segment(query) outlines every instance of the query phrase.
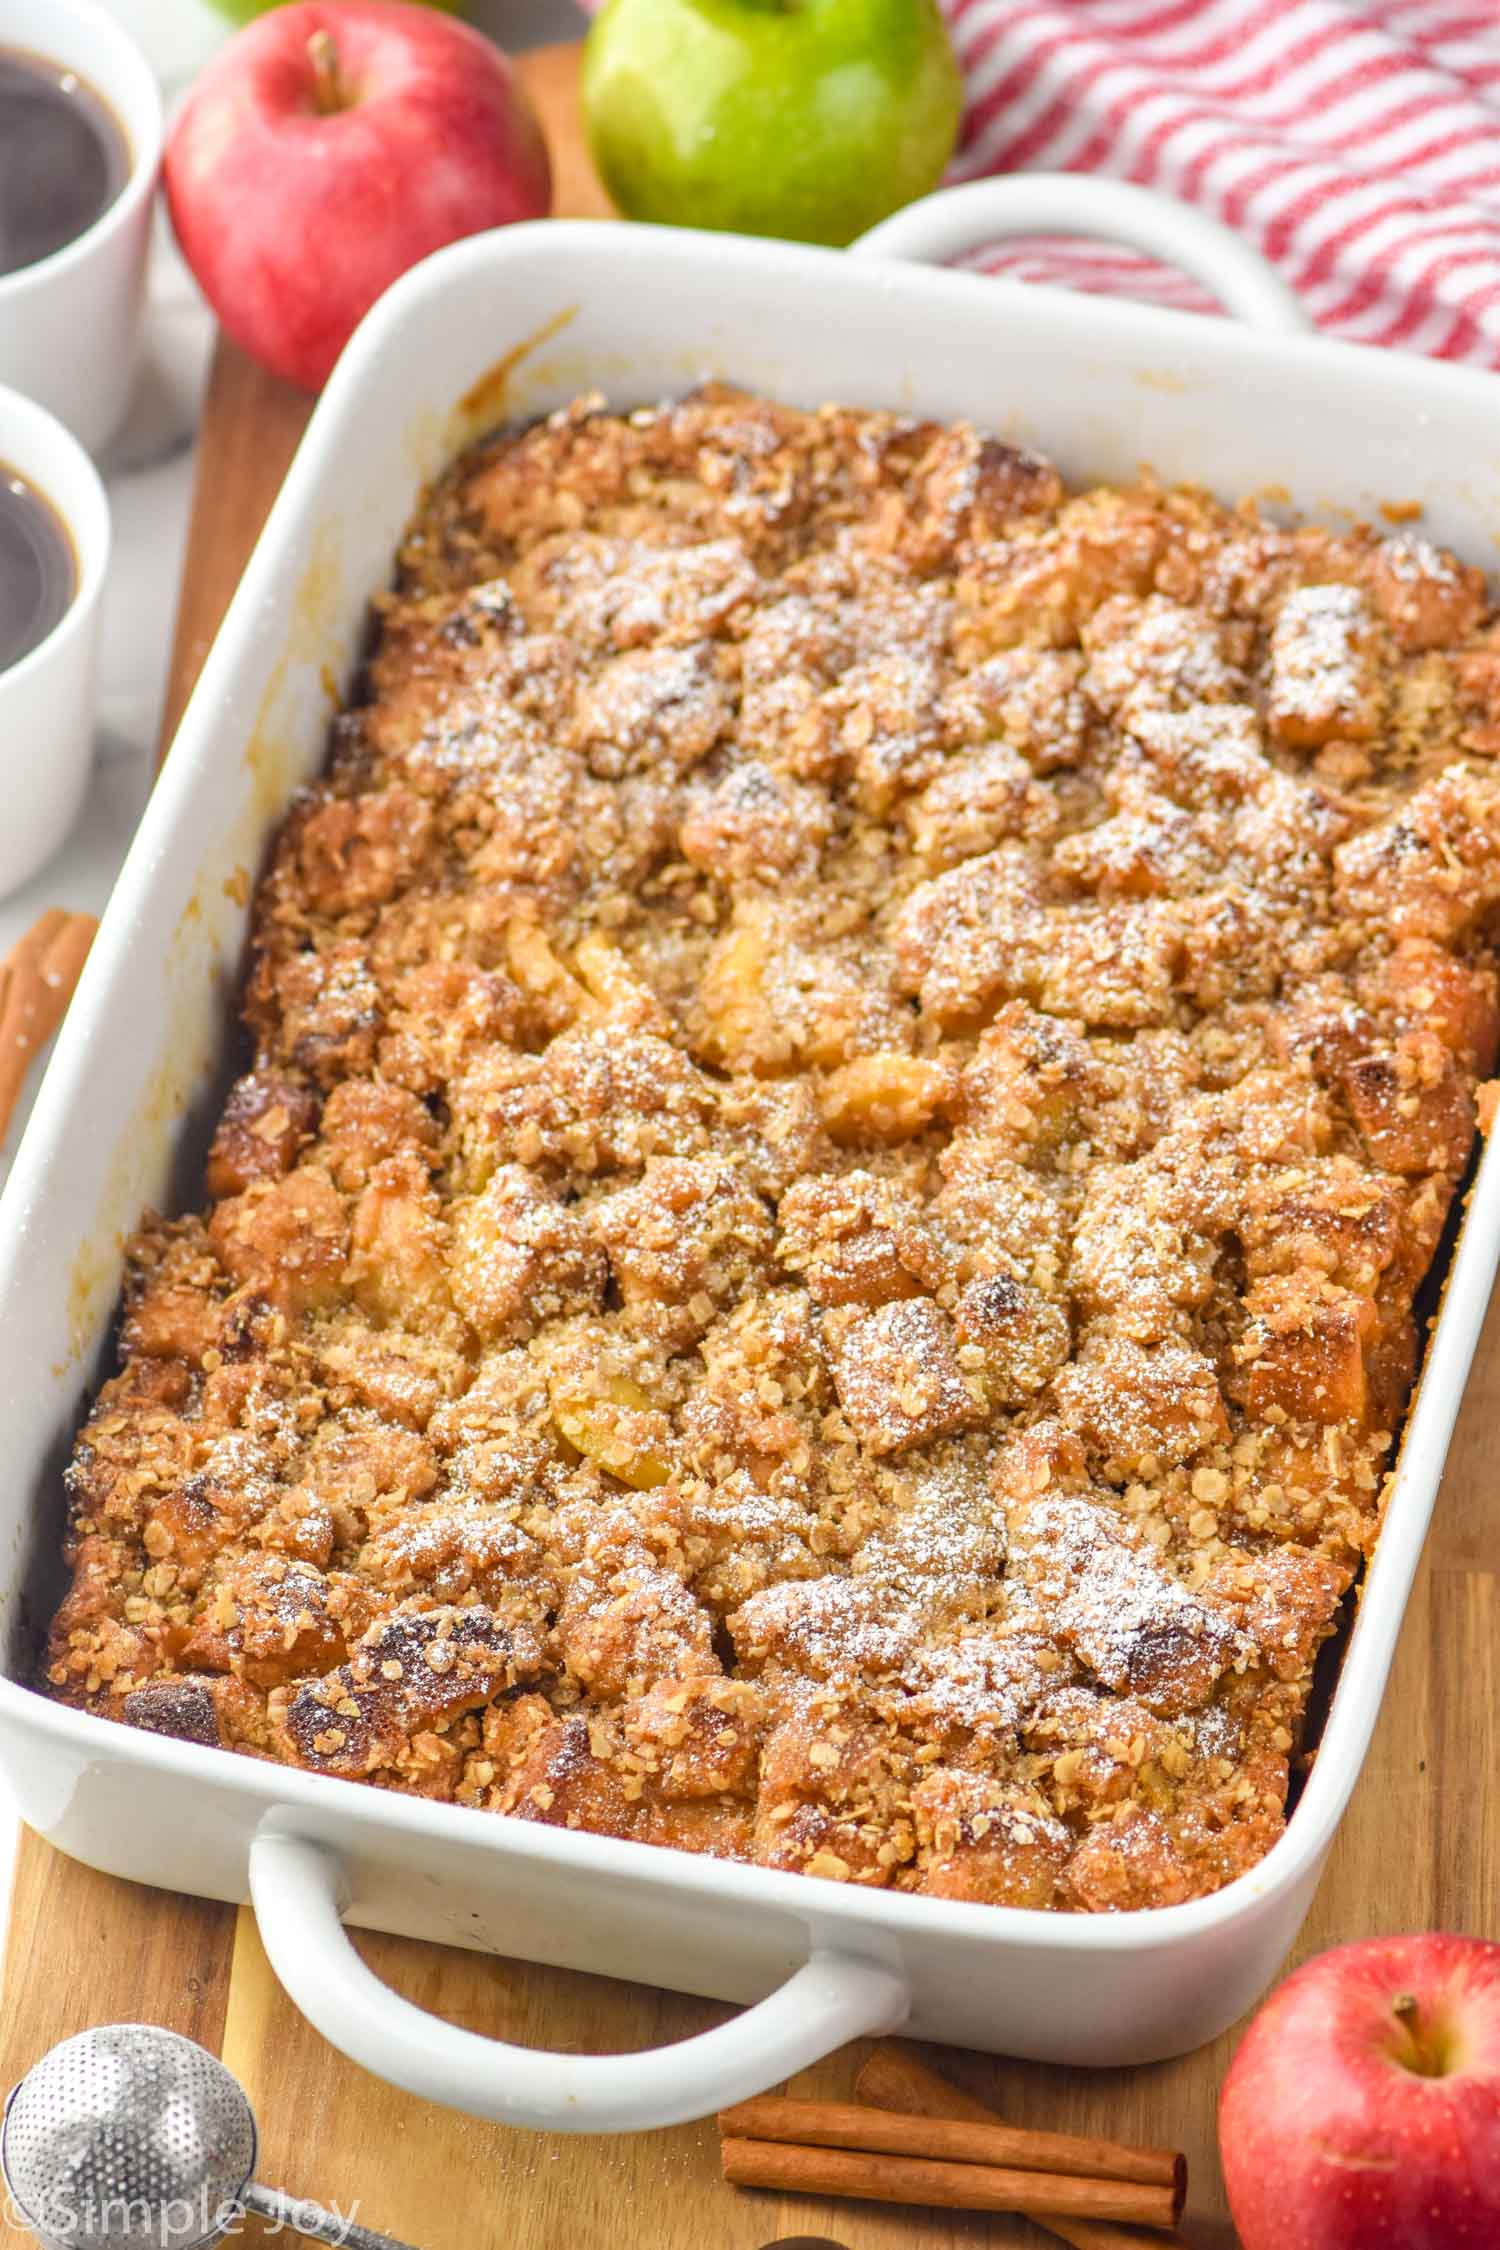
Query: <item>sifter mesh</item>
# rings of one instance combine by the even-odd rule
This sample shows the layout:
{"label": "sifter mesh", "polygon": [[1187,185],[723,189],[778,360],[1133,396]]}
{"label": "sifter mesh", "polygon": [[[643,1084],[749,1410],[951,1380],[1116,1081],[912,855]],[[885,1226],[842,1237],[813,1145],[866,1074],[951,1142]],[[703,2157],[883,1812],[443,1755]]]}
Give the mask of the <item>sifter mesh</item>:
{"label": "sifter mesh", "polygon": [[35,2065],[11,2095],[0,2134],[0,2163],[17,2212],[43,2241],[59,2250],[187,2250],[214,2238],[253,2171],[257,2145],[253,2113],[236,2079],[217,2058],[190,2040],[161,2027],[126,2023],[86,2031],[56,2046]]}

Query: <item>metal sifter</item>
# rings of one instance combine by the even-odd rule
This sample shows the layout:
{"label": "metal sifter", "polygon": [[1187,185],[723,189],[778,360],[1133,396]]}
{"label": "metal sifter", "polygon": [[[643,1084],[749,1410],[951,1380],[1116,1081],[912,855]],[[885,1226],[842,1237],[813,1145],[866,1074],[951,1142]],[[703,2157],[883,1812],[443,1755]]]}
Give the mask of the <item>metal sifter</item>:
{"label": "metal sifter", "polygon": [[37,2061],[8,2096],[0,2136],[0,2165],[15,2213],[49,2250],[193,2250],[216,2241],[239,2216],[249,2211],[344,2250],[410,2250],[395,2239],[252,2180],[258,2137],[250,2102],[236,2078],[218,2058],[189,2039],[157,2025],[130,2023],[93,2028],[56,2045]]}

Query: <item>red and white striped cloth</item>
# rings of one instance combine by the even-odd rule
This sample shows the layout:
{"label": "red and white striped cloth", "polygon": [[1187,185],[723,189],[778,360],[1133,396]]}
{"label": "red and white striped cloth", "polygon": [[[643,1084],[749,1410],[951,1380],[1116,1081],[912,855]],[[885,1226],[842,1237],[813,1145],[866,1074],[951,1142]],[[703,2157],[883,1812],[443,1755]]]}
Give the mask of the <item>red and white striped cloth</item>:
{"label": "red and white striped cloth", "polygon": [[[1103,173],[1163,189],[1220,217],[1271,257],[1321,328],[1341,336],[1500,368],[1500,0],[1002,0],[941,0],[966,78],[967,110],[953,178],[1054,168]],[[1198,286],[1143,258],[1096,243],[1001,244],[969,261],[985,270],[1213,310]]]}

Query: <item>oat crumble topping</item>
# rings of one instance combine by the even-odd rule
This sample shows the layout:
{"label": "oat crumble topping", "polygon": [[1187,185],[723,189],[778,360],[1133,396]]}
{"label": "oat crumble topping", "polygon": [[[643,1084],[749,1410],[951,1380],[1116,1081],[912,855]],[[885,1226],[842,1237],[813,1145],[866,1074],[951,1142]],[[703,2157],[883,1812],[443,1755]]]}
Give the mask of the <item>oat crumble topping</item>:
{"label": "oat crumble topping", "polygon": [[1412,1306],[1467,1162],[1500,1031],[1500,630],[1479,574],[1413,536],[1277,529],[1196,489],[1067,490],[1048,463],[967,430],[836,408],[801,413],[718,388],[620,418],[589,401],[468,453],[426,500],[384,598],[366,698],[337,719],[327,776],[292,808],[257,896],[245,1015],[254,1054],[218,1125],[201,1213],[145,1223],[134,1242],[119,1356],[69,1468],[71,1583],[44,1656],[48,1692],[124,1722],[380,1786],[825,1877],[977,1901],[1100,1912],[1187,1900],[1242,1873],[1279,1834],[1316,1655],[1378,1530],[1383,1476],[1416,1361]]}

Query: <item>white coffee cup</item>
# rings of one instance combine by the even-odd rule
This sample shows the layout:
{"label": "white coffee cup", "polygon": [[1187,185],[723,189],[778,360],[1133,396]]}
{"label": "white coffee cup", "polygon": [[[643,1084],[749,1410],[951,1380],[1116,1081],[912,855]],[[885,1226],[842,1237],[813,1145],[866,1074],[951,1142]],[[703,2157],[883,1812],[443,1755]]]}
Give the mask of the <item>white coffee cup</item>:
{"label": "white coffee cup", "polygon": [[75,554],[76,580],[71,603],[53,630],[21,659],[0,670],[0,897],[19,887],[57,851],[77,816],[89,775],[96,704],[96,656],[101,594],[109,555],[110,519],[104,488],[89,455],[57,418],[29,399],[0,386],[0,472],[13,469],[46,500],[66,528]]}
{"label": "white coffee cup", "polygon": [[0,46],[29,52],[77,72],[105,100],[126,135],[129,163],[125,184],[113,203],[80,236],[45,258],[0,277],[0,381],[36,400],[60,417],[90,450],[98,451],[120,426],[128,409],[139,364],[152,202],[160,167],[163,135],[161,100],[151,66],[114,17],[94,0],[0,0]]}

